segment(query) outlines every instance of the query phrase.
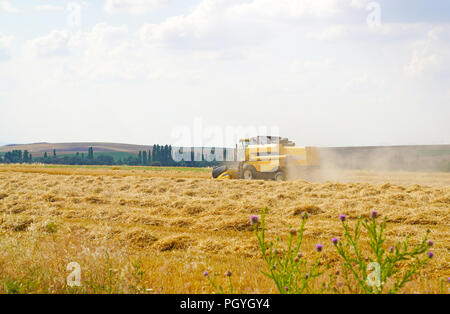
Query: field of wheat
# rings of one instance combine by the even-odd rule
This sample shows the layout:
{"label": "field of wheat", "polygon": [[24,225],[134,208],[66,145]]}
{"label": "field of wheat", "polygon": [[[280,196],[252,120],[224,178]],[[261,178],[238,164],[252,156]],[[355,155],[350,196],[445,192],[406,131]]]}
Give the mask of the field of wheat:
{"label": "field of wheat", "polygon": [[[309,215],[302,252],[307,257],[314,252],[317,242],[324,245],[321,262],[332,266],[330,272],[339,268],[339,261],[330,239],[343,231],[338,219],[340,214],[345,214],[351,221],[362,215],[367,216],[372,209],[388,217],[387,246],[410,235],[412,243],[418,242],[429,228],[435,256],[416,279],[402,290],[408,293],[442,293],[442,279],[445,278],[445,293],[449,293],[447,279],[450,275],[450,173],[407,173],[358,171],[334,173],[330,180],[277,182],[273,181],[211,180],[209,170],[201,171],[143,169],[46,167],[42,166],[0,165],[0,292],[37,293],[64,293],[68,292],[97,293],[208,293],[215,292],[203,275],[204,270],[218,274],[219,280],[228,269],[232,271],[231,279],[238,293],[277,293],[274,284],[260,272],[264,266],[249,219],[250,215],[258,215],[266,205],[269,209],[267,219],[268,237],[286,237],[289,226],[300,225],[300,214],[306,211]],[[73,261],[81,266],[81,287],[69,287],[65,281],[70,272],[66,267]]]}

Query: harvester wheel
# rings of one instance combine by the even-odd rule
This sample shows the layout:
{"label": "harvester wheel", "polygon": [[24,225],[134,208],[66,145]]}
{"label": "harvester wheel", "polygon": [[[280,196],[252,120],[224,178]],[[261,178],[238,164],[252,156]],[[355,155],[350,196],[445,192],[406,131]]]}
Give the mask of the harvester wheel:
{"label": "harvester wheel", "polygon": [[255,168],[251,165],[245,165],[243,169],[243,179],[247,180],[251,180],[256,178],[256,172]]}
{"label": "harvester wheel", "polygon": [[226,171],[227,171],[227,166],[225,165],[221,166],[217,166],[213,168],[212,173],[212,177],[215,179],[220,176],[220,175]]}
{"label": "harvester wheel", "polygon": [[284,172],[280,171],[277,171],[274,177],[275,182],[276,181],[285,181],[286,179]]}

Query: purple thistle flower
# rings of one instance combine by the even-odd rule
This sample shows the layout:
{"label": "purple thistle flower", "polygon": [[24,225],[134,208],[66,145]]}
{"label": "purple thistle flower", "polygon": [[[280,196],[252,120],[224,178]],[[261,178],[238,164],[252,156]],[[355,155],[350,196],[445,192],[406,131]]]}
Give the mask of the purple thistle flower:
{"label": "purple thistle flower", "polygon": [[430,251],[431,252],[427,252],[429,253],[427,254],[430,259],[434,256],[434,253]]}
{"label": "purple thistle flower", "polygon": [[337,238],[333,238],[332,241],[332,242],[335,246],[338,242],[338,239]]}
{"label": "purple thistle flower", "polygon": [[431,240],[428,240],[427,244],[430,248],[431,247],[434,245],[434,242]]}
{"label": "purple thistle flower", "polygon": [[316,246],[316,250],[319,252],[321,252],[323,248],[323,245],[321,244],[317,244]]}
{"label": "purple thistle flower", "polygon": [[339,216],[339,220],[343,222],[346,220],[346,215],[342,214],[340,215]]}
{"label": "purple thistle flower", "polygon": [[288,286],[286,286],[285,289],[287,292],[289,290]]}
{"label": "purple thistle flower", "polygon": [[253,224],[257,224],[259,220],[259,217],[257,215],[254,215],[250,216],[250,222]]}
{"label": "purple thistle flower", "polygon": [[389,249],[389,252],[392,253],[394,252],[394,248],[392,245]]}
{"label": "purple thistle flower", "polygon": [[308,279],[309,277],[309,273],[306,273],[305,275],[305,279]]}
{"label": "purple thistle flower", "polygon": [[448,283],[450,283],[450,277],[448,277],[447,280]]}
{"label": "purple thistle flower", "polygon": [[370,216],[370,217],[375,219],[376,218],[378,217],[378,213],[374,210],[372,210]]}
{"label": "purple thistle flower", "polygon": [[207,272],[209,271],[204,271],[203,274],[206,278],[207,277],[209,273]]}
{"label": "purple thistle flower", "polygon": [[232,272],[229,270],[227,270],[225,274],[228,278],[229,277],[232,275]]}

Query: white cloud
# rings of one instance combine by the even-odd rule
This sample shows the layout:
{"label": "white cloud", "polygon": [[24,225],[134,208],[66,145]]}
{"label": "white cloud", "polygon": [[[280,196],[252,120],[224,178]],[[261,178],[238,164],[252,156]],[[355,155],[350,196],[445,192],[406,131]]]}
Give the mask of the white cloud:
{"label": "white cloud", "polygon": [[358,41],[363,42],[370,41],[379,43],[388,41],[395,42],[416,40],[426,38],[429,31],[433,29],[436,26],[425,24],[412,24],[414,23],[402,24],[382,24],[376,27],[370,27],[365,24],[335,24],[324,26],[310,28],[306,33],[306,38],[309,39],[324,41]]}
{"label": "white cloud", "polygon": [[64,9],[64,7],[55,5],[47,4],[43,4],[45,5],[36,5],[35,8],[38,11],[47,12],[63,11]]}
{"label": "white cloud", "polygon": [[148,24],[143,26],[140,31],[141,39],[147,42],[165,42],[174,44],[178,44],[182,42],[191,42],[207,36],[215,31],[222,18],[220,7],[225,8],[222,4],[225,1],[215,0],[203,0],[189,15],[173,16],[168,18],[160,24]]}
{"label": "white cloud", "polygon": [[446,42],[450,43],[450,24],[444,24],[446,25],[441,25],[433,26],[433,27],[428,33],[428,35],[429,39],[443,41],[441,42]]}
{"label": "white cloud", "polygon": [[91,31],[84,32],[80,32],[73,36],[72,44],[76,46],[77,45],[82,45],[86,47],[91,50],[100,50],[101,53],[109,52],[113,52],[116,48],[120,47],[129,37],[128,27],[126,25],[118,26],[112,26],[105,23],[98,23],[93,27]]}
{"label": "white cloud", "polygon": [[[234,47],[252,45],[279,34],[283,35],[287,32],[292,32],[293,21],[298,25],[304,24],[304,18],[312,19],[317,18],[329,18],[344,14],[350,10],[361,9],[366,0],[257,0],[248,1],[238,0],[233,1],[227,0],[203,0],[186,15],[171,16],[158,24],[147,24],[142,27],[140,32],[142,40],[148,43],[155,43],[178,48],[209,49]],[[310,36],[323,36],[319,34]]]}
{"label": "white cloud", "polygon": [[450,44],[449,40],[450,36],[450,25],[440,25],[438,26],[433,26],[432,29],[425,33],[427,35],[424,39],[416,41],[414,44],[408,64],[405,65],[404,70],[406,74],[413,77],[417,77],[424,74],[437,73],[448,75],[450,68],[450,61],[448,57],[450,54]]}
{"label": "white cloud", "polygon": [[323,40],[334,40],[345,37],[347,36],[349,32],[349,28],[343,25],[334,25],[321,29],[317,30],[315,28],[314,30],[307,33],[306,36],[308,39]]}
{"label": "white cloud", "polygon": [[0,31],[0,62],[9,59],[10,55],[11,43],[12,43],[13,37],[11,36],[6,36],[4,33],[3,35]]}
{"label": "white cloud", "polygon": [[125,11],[131,14],[143,14],[161,7],[170,3],[172,0],[106,0],[104,7],[105,11],[109,13],[117,13]]}
{"label": "white cloud", "polygon": [[91,31],[76,34],[71,42],[71,46],[81,50],[80,59],[80,63],[73,68],[74,72],[79,76],[94,80],[105,79],[132,79],[137,77],[137,72],[143,68],[136,59],[135,50],[135,41],[129,33],[128,27],[124,25],[120,26],[113,26],[103,23],[99,23],[93,27]]}
{"label": "white cloud", "polygon": [[331,58],[324,58],[326,59],[318,60],[301,60],[297,59],[292,62],[290,66],[290,71],[294,73],[298,73],[315,72],[320,73],[318,72],[328,71],[333,67],[335,67],[335,62],[336,61]]}
{"label": "white cloud", "polygon": [[250,2],[242,3],[231,8],[229,14],[236,16],[248,18],[256,18],[289,19],[298,19],[306,16],[319,17],[331,17],[351,8],[361,8],[364,0],[301,0],[279,0],[275,1],[271,0],[253,0]]}
{"label": "white cloud", "polygon": [[0,0],[0,11],[9,12],[13,13],[14,12],[18,12],[18,9],[12,5],[9,1],[5,0]]}
{"label": "white cloud", "polygon": [[233,14],[229,14],[230,10],[236,2],[227,0],[203,0],[190,12],[185,15],[172,16],[158,24],[147,24],[142,26],[140,32],[141,39],[148,44],[159,44],[170,47],[199,50],[211,50],[234,49],[244,46],[253,45],[260,42],[269,36],[274,30],[273,26],[268,23],[262,23],[237,19]]}
{"label": "white cloud", "polygon": [[71,37],[71,33],[67,30],[53,30],[49,35],[40,37],[32,40],[28,43],[30,48],[32,52],[41,57],[60,56],[66,55],[69,53],[68,46]]}
{"label": "white cloud", "polygon": [[420,74],[429,69],[438,67],[440,63],[439,61],[439,57],[437,53],[431,53],[426,51],[420,50],[415,50],[413,53],[409,62],[405,67],[405,72],[410,75],[414,76]]}
{"label": "white cloud", "polygon": [[32,57],[46,58],[56,56],[65,57],[60,60],[54,72],[58,79],[63,81],[68,79],[73,80],[131,79],[136,77],[138,73],[142,73],[145,68],[141,61],[136,61],[135,47],[137,38],[134,40],[130,35],[127,26],[113,26],[102,23],[98,23],[91,30],[74,32],[67,30],[54,30],[50,34],[28,41],[27,50],[32,52]]}

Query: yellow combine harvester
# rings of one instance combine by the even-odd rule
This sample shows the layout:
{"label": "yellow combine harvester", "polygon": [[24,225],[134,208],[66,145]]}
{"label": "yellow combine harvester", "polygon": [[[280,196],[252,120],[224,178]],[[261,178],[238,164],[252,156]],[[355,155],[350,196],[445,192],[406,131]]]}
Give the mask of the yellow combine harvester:
{"label": "yellow combine harvester", "polygon": [[296,147],[294,143],[285,138],[266,136],[260,136],[252,138],[240,140],[239,148],[236,149],[236,158],[237,162],[232,166],[220,166],[213,169],[213,178],[222,179],[244,179],[248,180],[255,179],[261,179],[283,181],[288,178],[289,173],[306,173],[319,167],[319,156],[318,149],[314,147]]}

